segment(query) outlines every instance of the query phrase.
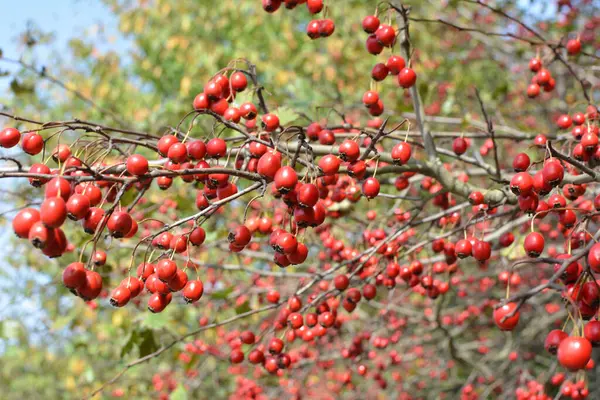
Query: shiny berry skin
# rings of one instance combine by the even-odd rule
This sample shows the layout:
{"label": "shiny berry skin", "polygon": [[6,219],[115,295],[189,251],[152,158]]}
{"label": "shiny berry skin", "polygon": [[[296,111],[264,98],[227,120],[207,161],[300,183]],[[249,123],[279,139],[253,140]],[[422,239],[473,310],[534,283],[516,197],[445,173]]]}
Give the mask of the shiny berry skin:
{"label": "shiny berry skin", "polygon": [[76,288],[78,295],[82,298],[87,301],[97,298],[102,290],[102,278],[98,273],[94,271],[86,270],[85,274],[86,274],[84,283]]}
{"label": "shiny berry skin", "polygon": [[177,138],[173,135],[165,135],[158,141],[157,146],[160,155],[163,156],[167,156],[167,154],[169,150],[172,145],[179,142]]}
{"label": "shiny berry skin", "polygon": [[534,72],[538,72],[542,67],[543,64],[542,63],[541,59],[537,57],[535,57],[531,59],[529,63],[529,67],[530,71]]}
{"label": "shiny berry skin", "polygon": [[366,47],[367,51],[371,54],[376,55],[380,54],[383,50],[384,46],[379,43],[375,34],[372,34],[367,38],[366,43]]}
{"label": "shiny berry skin", "polygon": [[111,294],[110,303],[113,307],[122,307],[126,305],[130,301],[131,297],[131,291],[127,288],[122,286],[118,286]]}
{"label": "shiny berry skin", "polygon": [[297,175],[294,169],[288,166],[286,166],[277,170],[277,171],[274,177],[275,188],[281,193],[284,194],[294,189],[298,181]]}
{"label": "shiny berry skin", "polygon": [[519,153],[514,157],[513,162],[513,168],[515,172],[523,172],[527,170],[529,168],[530,164],[530,157],[525,153]]}
{"label": "shiny berry skin", "polygon": [[0,133],[0,146],[6,148],[11,148],[17,145],[21,139],[21,135],[20,131],[14,128],[4,128]]}
{"label": "shiny berry skin", "polygon": [[272,114],[266,114],[261,117],[264,129],[268,132],[272,132],[279,128],[280,124],[279,118],[276,115]]}
{"label": "shiny berry skin", "polygon": [[491,247],[490,243],[482,240],[477,240],[472,246],[472,254],[474,258],[478,261],[483,262],[489,259],[491,255]]}
{"label": "shiny berry skin", "polygon": [[542,170],[542,176],[544,180],[554,187],[558,185],[562,182],[564,175],[564,169],[561,163],[557,159],[553,159],[546,162]]}
{"label": "shiny berry skin", "polygon": [[101,208],[91,207],[82,224],[85,232],[89,234],[93,234],[104,217],[104,212]]}
{"label": "shiny berry skin", "polygon": [[35,155],[40,153],[43,149],[44,145],[44,141],[41,135],[35,132],[28,132],[22,136],[21,146],[24,152],[30,155]]}
{"label": "shiny berry skin", "polygon": [[372,199],[376,197],[379,193],[380,189],[380,184],[378,180],[374,177],[369,177],[363,182],[362,187],[362,192],[368,199]]}
{"label": "shiny berry skin", "polygon": [[388,68],[390,74],[393,75],[397,75],[401,72],[400,71],[404,69],[406,64],[404,58],[400,57],[402,56],[393,55],[388,58],[388,59],[386,63],[386,67]]}
{"label": "shiny berry skin", "polygon": [[70,264],[63,270],[62,279],[64,286],[70,289],[76,289],[84,284],[86,280],[86,270],[84,264],[80,262],[74,262]]}
{"label": "shiny berry skin", "polygon": [[268,349],[271,354],[279,354],[283,351],[284,343],[281,339],[274,337],[269,342]]}
{"label": "shiny berry skin", "polygon": [[[29,170],[29,173],[34,174],[46,175],[50,175],[51,171],[49,167],[45,164],[33,163]],[[50,178],[30,177],[28,182],[34,187],[39,187],[45,184],[50,181]],[[70,191],[70,184],[67,182],[69,189]]]}
{"label": "shiny berry skin", "polygon": [[256,107],[253,103],[247,102],[248,103],[243,103],[240,107],[240,111],[243,118],[247,120],[252,120],[256,118],[258,112]]}
{"label": "shiny berry skin", "polygon": [[590,359],[592,351],[592,346],[588,339],[580,337],[575,337],[571,336],[562,340],[558,348],[557,357],[560,364],[564,367],[571,371],[576,371],[584,368]]}
{"label": "shiny berry skin", "polygon": [[381,63],[377,63],[373,68],[371,74],[372,79],[378,82],[382,81],[388,76],[389,72],[389,71],[385,64]]}
{"label": "shiny berry skin", "polygon": [[124,211],[114,211],[107,221],[107,227],[112,237],[118,238],[122,238],[126,236],[130,231],[133,225],[133,220],[130,214]]}
{"label": "shiny berry skin", "polygon": [[200,92],[194,99],[193,104],[193,108],[196,110],[205,110],[209,108],[210,106],[210,101],[207,96],[204,92]]}
{"label": "shiny berry skin", "polygon": [[390,47],[394,43],[396,34],[395,30],[391,25],[381,24],[378,28],[375,33],[377,39],[379,43],[385,47]]}
{"label": "shiny berry skin", "polygon": [[584,337],[591,343],[593,347],[600,347],[600,321],[593,320],[586,323],[584,327]]}
{"label": "shiny berry skin", "polygon": [[409,88],[413,86],[416,82],[417,78],[417,76],[413,69],[409,68],[403,68],[398,75],[398,82],[401,87],[405,88]]}
{"label": "shiny berry skin", "polygon": [[281,154],[278,152],[268,151],[260,157],[257,166],[257,173],[268,178],[268,179],[273,180],[275,176],[281,167]]}
{"label": "shiny berry skin", "polygon": [[564,115],[560,115],[556,122],[557,126],[561,129],[568,129],[572,124],[572,118],[567,114],[562,114]]}
{"label": "shiny berry skin", "polygon": [[128,172],[132,175],[140,176],[141,175],[145,175],[148,171],[149,168],[147,159],[141,155],[135,154],[128,157],[126,163],[126,167]]}
{"label": "shiny berry skin", "polygon": [[159,313],[163,311],[169,303],[167,295],[159,293],[153,293],[148,300],[148,310],[153,313]]}
{"label": "shiny berry skin", "polygon": [[547,69],[541,68],[538,72],[536,76],[537,78],[537,82],[538,84],[543,86],[550,83],[551,75],[551,74]]}
{"label": "shiny berry skin", "polygon": [[228,237],[229,243],[234,243],[239,246],[246,246],[251,240],[252,235],[249,229],[244,225],[238,225],[234,230],[229,232]]}
{"label": "shiny berry skin", "polygon": [[543,235],[537,232],[530,232],[526,237],[524,243],[524,248],[528,255],[528,256],[533,258],[538,257],[543,252],[545,241]]}
{"label": "shiny berry skin", "polygon": [[353,162],[359,159],[360,154],[360,150],[359,146],[355,141],[351,140],[344,140],[340,145],[338,149],[339,151],[339,155],[341,159],[347,162]]}
{"label": "shiny berry skin", "polygon": [[166,282],[173,278],[177,272],[177,267],[176,263],[172,260],[166,259],[161,259],[156,266],[156,275],[161,281]]}
{"label": "shiny berry skin", "polygon": [[186,285],[183,290],[183,294],[184,300],[188,303],[192,303],[198,301],[202,297],[203,293],[203,283],[199,280],[190,280]]}
{"label": "shiny berry skin", "polygon": [[533,98],[537,97],[540,93],[540,86],[537,84],[533,83],[527,86],[527,95],[529,98]]}
{"label": "shiny berry skin", "polygon": [[339,169],[341,163],[340,159],[336,156],[332,154],[328,154],[320,159],[318,165],[325,175],[333,175],[337,173]]}
{"label": "shiny berry skin", "polygon": [[372,34],[376,32],[380,25],[380,21],[377,16],[372,15],[370,16],[366,16],[362,21],[362,26],[363,30],[367,33]]}
{"label": "shiny berry skin", "polygon": [[332,35],[334,33],[335,29],[335,24],[333,20],[326,18],[328,19],[321,20],[320,23],[319,29],[319,33],[321,37],[328,37]]}
{"label": "shiny berry skin", "polygon": [[306,208],[312,208],[318,202],[319,198],[319,190],[314,184],[308,183],[304,183],[300,187],[296,189],[297,201],[299,206]]}
{"label": "shiny berry skin", "polygon": [[346,290],[349,285],[349,278],[345,275],[337,275],[334,279],[334,284],[335,288],[341,291],[342,291]]}
{"label": "shiny berry skin", "polygon": [[171,145],[167,153],[167,156],[172,162],[177,164],[185,162],[187,159],[187,148],[185,144],[177,142]]}
{"label": "shiny berry skin", "polygon": [[75,193],[69,199],[66,204],[68,218],[72,220],[80,220],[86,217],[89,211],[90,207],[90,202],[88,197],[81,194]]}
{"label": "shiny berry skin", "polygon": [[375,91],[370,91],[372,90],[365,92],[362,99],[364,105],[368,107],[369,107],[373,106],[377,104],[379,100],[379,96],[377,92]]}
{"label": "shiny berry skin", "polygon": [[599,141],[598,136],[593,132],[588,131],[588,132],[583,135],[580,142],[584,149],[587,153],[593,153]]}
{"label": "shiny berry skin", "polygon": [[453,150],[456,155],[461,155],[465,153],[467,151],[468,147],[468,143],[465,139],[461,137],[458,137],[454,139],[452,146]]}
{"label": "shiny berry skin", "polygon": [[533,188],[533,178],[526,172],[519,172],[513,176],[510,182],[510,188],[513,193],[517,195],[527,195],[532,192]]}
{"label": "shiny berry skin", "polygon": [[[520,315],[519,311],[513,312],[517,309],[517,304],[512,302],[504,305],[495,309],[493,313],[493,317],[496,324],[501,330],[507,331],[511,331],[515,328],[519,321]],[[507,316],[513,313],[514,312],[513,316]]]}
{"label": "shiny berry skin", "polygon": [[411,157],[412,151],[411,145],[406,142],[400,142],[393,147],[391,154],[392,159],[395,165],[403,165],[407,163]]}
{"label": "shiny berry skin", "polygon": [[57,228],[61,226],[64,222],[67,216],[67,209],[65,201],[60,197],[55,197],[53,198],[47,198],[42,204],[40,208],[40,214],[41,220],[44,224],[50,228]]}
{"label": "shiny berry skin", "polygon": [[568,337],[567,333],[563,331],[558,329],[554,329],[547,334],[544,344],[545,349],[551,354],[555,355],[557,353],[559,345],[564,339]]}
{"label": "shiny berry skin", "polygon": [[26,208],[19,211],[12,221],[12,227],[17,237],[26,239],[29,236],[29,232],[31,228],[36,222],[40,221],[40,212],[33,208]]}
{"label": "shiny berry skin", "polygon": [[597,243],[592,246],[588,254],[587,259],[589,265],[592,270],[597,273],[600,273],[600,243]]}
{"label": "shiny berry skin", "polygon": [[572,39],[567,42],[566,47],[567,51],[569,55],[576,55],[580,53],[582,45],[581,46],[581,42],[578,38],[576,39]]}
{"label": "shiny berry skin", "polygon": [[481,192],[477,191],[470,193],[468,200],[473,205],[480,205],[484,203],[484,196]]}
{"label": "shiny berry skin", "polygon": [[470,241],[466,239],[462,239],[457,242],[455,246],[455,252],[456,256],[462,259],[471,256],[472,252],[472,245]]}
{"label": "shiny berry skin", "polygon": [[212,158],[217,158],[215,159],[221,158],[226,156],[227,152],[227,144],[223,139],[219,138],[212,138],[206,145],[206,149],[207,157]]}
{"label": "shiny berry skin", "polygon": [[201,140],[195,140],[186,143],[187,151],[188,155],[191,160],[197,161],[202,160],[205,156],[207,151],[206,148],[206,144]]}

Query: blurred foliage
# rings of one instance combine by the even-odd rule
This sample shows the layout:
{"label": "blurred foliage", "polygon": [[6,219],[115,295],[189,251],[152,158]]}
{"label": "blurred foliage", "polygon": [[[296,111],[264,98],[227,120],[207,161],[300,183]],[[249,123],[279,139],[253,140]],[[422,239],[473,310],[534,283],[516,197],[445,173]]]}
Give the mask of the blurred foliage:
{"label": "blurred foliage", "polygon": [[[56,78],[109,112],[103,112],[27,68],[0,79],[11,79],[10,92],[0,98],[7,109],[18,115],[45,121],[79,118],[158,134],[173,126],[191,109],[192,100],[210,77],[233,60],[245,58],[256,64],[269,106],[277,109],[283,123],[300,119],[337,119],[331,108],[350,110],[353,120],[367,120],[359,100],[370,84],[370,72],[375,58],[365,52],[360,20],[374,11],[375,2],[352,0],[331,2],[330,16],[336,21],[336,33],[328,39],[311,41],[304,32],[310,17],[304,6],[292,12],[283,9],[274,15],[264,13],[258,0],[104,0],[119,20],[119,29],[130,45],[129,51],[99,51],[96,43],[83,33],[69,42],[70,54],[54,54],[48,65],[40,65],[37,59],[39,46],[52,46],[52,37],[33,29],[22,36],[26,46],[21,58],[36,69]],[[134,307],[111,309],[106,298],[90,306],[74,298],[60,285],[60,269],[77,258],[76,253],[51,261],[15,241],[15,249],[5,260],[29,274],[6,279],[20,280],[18,296],[10,300],[14,308],[34,297],[41,312],[35,333],[30,331],[19,314],[0,322],[0,336],[4,342],[0,380],[4,399],[65,399],[85,396],[116,374],[128,361],[149,354],[178,335],[197,328],[200,316],[215,321],[214,308],[219,307],[218,320],[253,308],[252,300],[226,309],[223,304],[236,295],[233,287],[215,290],[209,307],[201,301],[196,307],[178,304],[155,316]],[[515,87],[522,93],[527,82],[510,71],[525,64],[534,51],[528,44],[512,43],[508,54],[505,40],[451,31],[439,24],[412,24],[412,42],[418,50],[413,59],[421,94],[431,114],[464,117],[465,125],[480,112],[473,99],[473,86],[481,89],[489,108],[512,117],[511,123],[526,129],[525,120],[516,115],[522,99],[515,98]],[[153,374],[171,370],[178,361],[176,352],[167,352],[157,359],[130,370],[126,377],[102,393],[105,398],[119,395],[118,388],[124,389],[126,398],[156,398],[152,383]],[[171,399],[227,397],[233,386],[234,377],[221,373],[216,380],[207,375],[218,366],[218,359],[202,356],[200,386],[185,379],[172,391]],[[475,21],[474,7],[458,2],[412,0],[412,16],[428,18],[443,17],[467,26]],[[109,265],[101,269],[106,289],[114,286],[129,264],[130,249],[109,243]],[[393,80],[380,85],[389,115],[412,110]],[[177,183],[170,193],[181,216],[195,208],[185,185]],[[207,243],[224,237],[227,227],[211,223]],[[78,250],[88,238],[74,228],[67,235]],[[205,262],[225,262],[207,250],[199,256]],[[503,22],[495,19],[482,28],[503,31]],[[23,186],[23,197],[15,203],[21,207],[32,190]],[[159,204],[165,200],[154,191],[147,200]],[[207,343],[219,333],[209,330],[202,337]],[[510,2],[506,2],[508,12],[524,15]],[[560,37],[568,28],[553,28],[552,36]],[[230,279],[248,279],[248,274],[234,273]],[[256,316],[243,323],[259,323],[262,317]],[[41,286],[38,273],[50,278]],[[240,96],[240,104],[252,94]],[[181,365],[199,365],[196,360]]]}

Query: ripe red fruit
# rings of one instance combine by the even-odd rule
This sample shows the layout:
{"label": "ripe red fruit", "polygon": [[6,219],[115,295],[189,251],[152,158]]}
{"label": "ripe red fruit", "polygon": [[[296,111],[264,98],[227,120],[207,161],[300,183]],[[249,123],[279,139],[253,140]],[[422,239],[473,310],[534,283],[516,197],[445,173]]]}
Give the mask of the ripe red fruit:
{"label": "ripe red fruit", "polygon": [[85,300],[88,301],[92,300],[99,296],[99,295],[102,290],[102,278],[98,273],[94,271],[86,270],[85,274],[86,274],[84,283],[76,288],[78,295]]}
{"label": "ripe red fruit", "polygon": [[160,313],[165,309],[169,302],[167,295],[159,293],[153,293],[148,300],[148,310],[154,313]]}
{"label": "ripe red fruit", "polygon": [[85,232],[89,234],[93,234],[104,217],[104,211],[100,208],[92,207],[89,211],[83,222],[83,227]]}
{"label": "ripe red fruit", "polygon": [[209,108],[210,106],[210,101],[207,96],[204,92],[200,92],[194,99],[193,104],[193,108],[196,110],[204,110]]}
{"label": "ripe red fruit", "polygon": [[362,21],[362,25],[363,29],[366,33],[372,34],[376,32],[380,25],[380,21],[377,16],[371,15],[370,16],[366,16]]}
{"label": "ripe red fruit", "polygon": [[320,159],[318,165],[325,175],[333,175],[337,173],[339,169],[341,163],[339,158],[332,154],[328,154]]}
{"label": "ripe red fruit", "polygon": [[123,307],[128,303],[131,298],[131,292],[127,287],[119,286],[112,292],[110,300],[110,304],[115,307]]}
{"label": "ripe red fruit", "polygon": [[564,339],[568,337],[568,334],[563,331],[558,329],[553,329],[555,330],[550,331],[546,337],[544,344],[545,349],[551,354],[555,355],[557,353],[559,345]]}
{"label": "ripe red fruit", "polygon": [[458,155],[462,155],[463,154],[467,151],[468,147],[468,143],[465,139],[461,137],[456,137],[458,138],[455,138],[452,145],[454,153]]}
{"label": "ripe red fruit", "polygon": [[471,256],[472,252],[472,245],[470,241],[466,239],[462,239],[457,242],[455,246],[455,252],[456,256],[462,259]]}
{"label": "ripe red fruit", "polygon": [[81,194],[74,193],[69,199],[66,204],[68,218],[72,220],[78,220],[82,219],[86,217],[90,209],[90,201],[88,197]]}
{"label": "ripe red fruit", "polygon": [[367,38],[366,43],[366,47],[367,51],[371,54],[376,55],[380,54],[383,50],[384,46],[379,43],[375,34],[372,34]]}
{"label": "ripe red fruit", "polygon": [[349,284],[349,278],[344,274],[342,275],[337,275],[334,279],[334,284],[335,288],[341,291],[345,291]]}
{"label": "ripe red fruit", "polygon": [[413,86],[415,84],[417,77],[416,73],[410,68],[403,68],[398,75],[398,82],[402,88],[409,88]]}
{"label": "ripe red fruit", "polygon": [[252,235],[249,229],[244,225],[238,225],[234,230],[229,232],[228,239],[230,243],[234,243],[238,246],[246,246],[251,240]]}
{"label": "ripe red fruit", "polygon": [[341,159],[347,162],[354,162],[359,158],[360,154],[360,149],[358,143],[352,140],[344,140],[339,147],[339,155]]}
{"label": "ripe red fruit", "polygon": [[177,267],[176,263],[172,260],[166,259],[161,259],[156,266],[156,274],[159,279],[164,282],[167,282],[174,277],[177,272]]}
{"label": "ripe red fruit", "polygon": [[543,86],[549,84],[552,77],[551,78],[551,74],[547,69],[541,68],[538,72],[536,76],[537,78],[537,82],[538,84]]}
{"label": "ripe red fruit", "polygon": [[261,117],[264,129],[268,132],[272,132],[276,130],[280,125],[280,123],[279,119],[276,115],[272,114],[266,114]]}
{"label": "ripe red fruit", "polygon": [[370,91],[372,90],[365,92],[362,99],[363,103],[365,106],[370,107],[376,105],[379,100],[379,96],[377,92],[375,91]]}
{"label": "ripe red fruit", "polygon": [[477,191],[475,191],[470,194],[468,199],[471,204],[476,205],[480,205],[484,203],[484,196],[481,192]]}
{"label": "ripe red fruit", "polygon": [[388,68],[390,74],[393,75],[398,75],[405,67],[405,60],[401,56],[393,55],[388,58],[388,59],[386,63],[386,67]]}
{"label": "ripe red fruit", "polygon": [[530,160],[529,156],[525,153],[518,153],[513,160],[513,169],[517,172],[523,172],[527,170],[529,168],[530,164]]}
{"label": "ripe red fruit", "polygon": [[97,250],[93,253],[92,260],[95,266],[101,266],[105,265],[107,257],[105,252],[101,250]]}
{"label": "ripe red fruit", "polygon": [[588,254],[587,259],[589,265],[591,269],[595,272],[600,273],[600,243],[595,243],[591,248]]}
{"label": "ripe red fruit", "polygon": [[319,190],[314,184],[308,183],[300,185],[300,187],[296,189],[297,201],[299,206],[307,208],[311,208],[318,202],[319,198]]}
{"label": "ripe red fruit", "polygon": [[169,148],[167,155],[172,162],[177,164],[185,162],[187,159],[187,148],[185,144],[177,142],[172,144]]}
{"label": "ripe red fruit", "polygon": [[57,228],[61,226],[64,222],[67,216],[67,209],[65,201],[60,197],[55,197],[53,198],[47,198],[42,204],[40,208],[40,214],[41,220],[44,224],[50,228]]}
{"label": "ripe red fruit", "polygon": [[538,72],[542,67],[542,62],[540,58],[536,57],[535,57],[531,59],[529,63],[529,69],[533,72]]}
{"label": "ripe red fruit", "polygon": [[62,279],[64,286],[70,289],[76,289],[84,284],[86,280],[86,270],[84,264],[80,262],[73,262],[67,266],[64,270],[62,275]]}
{"label": "ripe red fruit", "polygon": [[21,146],[24,152],[30,155],[34,155],[39,154],[42,150],[44,146],[44,141],[41,135],[35,132],[29,132],[22,136]]}
{"label": "ripe red fruit", "polygon": [[576,39],[572,39],[567,42],[566,48],[569,55],[576,55],[580,53],[582,47],[581,42],[578,38]]}
{"label": "ripe red fruit", "polygon": [[107,227],[112,237],[118,238],[122,238],[126,236],[130,231],[133,225],[133,220],[130,214],[124,211],[114,211],[111,215],[107,222]]}
{"label": "ripe red fruit", "polygon": [[490,243],[482,240],[477,240],[472,246],[472,254],[474,258],[478,261],[483,262],[489,259],[491,255],[491,247]]}
{"label": "ripe red fruit", "polygon": [[38,210],[31,208],[26,208],[19,211],[13,220],[12,223],[13,230],[18,238],[28,238],[31,227],[37,222],[40,221],[40,213]]}
{"label": "ripe red fruit", "polygon": [[537,84],[533,83],[529,85],[527,89],[527,96],[530,98],[534,98],[538,96],[540,92],[540,86]]}
{"label": "ripe red fruit", "polygon": [[513,193],[517,195],[527,195],[531,193],[533,189],[533,178],[526,172],[520,172],[515,174],[511,180],[510,184],[510,188]]}
{"label": "ripe red fruit", "polygon": [[298,181],[297,175],[295,171],[292,167],[286,166],[278,169],[274,177],[275,188],[281,193],[284,194],[294,189]]}
{"label": "ripe red fruit", "polygon": [[526,237],[524,243],[524,248],[527,253],[529,257],[538,257],[543,252],[545,241],[543,235],[537,232],[530,232]]}
{"label": "ripe red fruit", "polygon": [[562,182],[564,175],[564,169],[561,163],[557,159],[553,159],[546,162],[542,170],[542,178],[552,186],[557,186]]}
{"label": "ripe red fruit", "polygon": [[385,64],[381,63],[377,63],[373,68],[371,74],[372,79],[376,81],[382,81],[388,76],[389,72],[389,71]]}
{"label": "ripe red fruit", "polygon": [[405,142],[400,142],[393,147],[391,154],[392,159],[395,165],[403,165],[407,163],[411,156],[412,151],[410,143]]}
{"label": "ripe red fruit", "polygon": [[395,30],[391,25],[381,24],[378,28],[375,33],[377,39],[379,43],[385,47],[390,47],[394,43],[396,34]]}
{"label": "ripe red fruit", "polygon": [[148,171],[149,167],[147,159],[143,155],[135,154],[128,157],[126,163],[126,167],[128,172],[132,175],[140,176],[141,175],[145,175]]}
{"label": "ripe red fruit", "polygon": [[328,37],[332,35],[334,33],[335,29],[335,24],[333,20],[329,19],[320,20],[319,33],[321,37]]}
{"label": "ripe red fruit", "polygon": [[[518,323],[520,315],[519,311],[515,311],[517,308],[517,304],[512,302],[504,305],[500,307],[495,309],[493,314],[494,320],[496,324],[501,330],[510,331],[514,329]],[[514,315],[508,316],[514,313]]]}
{"label": "ripe red fruit", "polygon": [[178,139],[173,135],[165,135],[158,140],[157,146],[159,153],[162,156],[167,156],[167,154],[170,148],[173,144],[178,143]]}
{"label": "ripe red fruit", "polygon": [[369,177],[363,182],[362,187],[362,193],[369,199],[375,198],[379,194],[380,188],[380,184],[378,180],[374,177]]}
{"label": "ripe red fruit", "polygon": [[0,133],[0,146],[7,148],[11,148],[18,144],[21,138],[20,131],[14,128],[4,128]]}
{"label": "ripe red fruit", "polygon": [[[49,167],[45,164],[33,163],[29,170],[29,174],[51,175],[51,171]],[[34,187],[39,187],[45,184],[50,181],[50,178],[34,177],[29,177],[29,183]],[[67,181],[67,185],[69,185],[69,189],[70,191],[70,186]]]}
{"label": "ripe red fruit", "polygon": [[560,364],[564,367],[572,371],[580,370],[584,368],[590,359],[592,351],[592,345],[587,339],[580,337],[566,337],[560,344],[558,348],[557,357]]}
{"label": "ripe red fruit", "polygon": [[197,246],[199,246],[203,244],[205,240],[206,236],[205,230],[201,227],[195,227],[189,235],[189,241],[192,245]]}
{"label": "ripe red fruit", "polygon": [[594,320],[586,323],[584,327],[584,337],[591,343],[594,348],[600,346],[600,321]]}
{"label": "ripe red fruit", "polygon": [[560,115],[556,123],[559,128],[563,129],[567,129],[572,125],[572,121],[571,117],[567,114],[562,114],[564,115]]}
{"label": "ripe red fruit", "polygon": [[226,156],[227,150],[227,144],[223,139],[219,138],[212,138],[206,145],[206,150],[208,158],[220,158]]}

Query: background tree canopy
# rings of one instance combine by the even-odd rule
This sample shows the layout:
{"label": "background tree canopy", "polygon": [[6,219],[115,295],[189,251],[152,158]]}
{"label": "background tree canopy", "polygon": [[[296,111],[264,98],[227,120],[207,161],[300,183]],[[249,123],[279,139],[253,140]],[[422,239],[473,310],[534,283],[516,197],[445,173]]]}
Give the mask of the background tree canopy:
{"label": "background tree canopy", "polygon": [[[21,54],[0,53],[0,71],[7,91],[0,93],[2,111],[36,121],[83,120],[160,136],[172,129],[192,108],[193,99],[216,72],[238,60],[236,65],[255,64],[269,109],[278,115],[282,125],[306,125],[315,120],[327,125],[364,124],[370,119],[361,101],[363,93],[373,86],[369,75],[377,59],[366,52],[361,20],[375,11],[376,2],[355,0],[329,1],[328,16],[335,21],[335,33],[327,39],[309,40],[305,27],[312,18],[304,6],[271,14],[265,13],[259,0],[214,1],[196,0],[103,0],[117,19],[122,48],[112,49],[114,42],[99,34],[90,39],[87,31],[68,39],[68,52],[56,52],[57,44],[43,26],[24,27],[19,35]],[[396,318],[379,327],[357,319],[344,328],[348,344],[358,332],[371,330],[374,336],[392,336],[395,331],[404,332],[394,348],[363,355],[372,369],[389,382],[386,388],[371,377],[360,378],[355,370],[360,361],[323,351],[320,359],[308,359],[283,377],[256,374],[250,366],[239,375],[240,367],[229,365],[226,338],[233,328],[208,329],[133,367],[98,394],[98,398],[227,398],[252,386],[247,380],[257,381],[267,398],[392,398],[403,389],[417,398],[458,398],[466,385],[473,384],[482,399],[500,395],[496,383],[501,383],[507,399],[529,377],[546,384],[557,369],[555,358],[545,353],[543,339],[555,321],[565,322],[564,309],[557,316],[547,310],[561,301],[557,296],[531,299],[516,336],[503,333],[493,325],[491,308],[482,311],[487,298],[502,298],[506,287],[498,282],[498,274],[509,266],[505,258],[484,270],[474,265],[462,271],[477,283],[452,289],[450,295],[433,301],[403,288],[389,294],[403,298],[392,306],[365,306],[360,317],[393,311]],[[63,267],[79,258],[76,250],[52,261],[15,238],[6,239],[0,277],[0,301],[6,309],[0,321],[1,386],[6,399],[86,398],[130,364],[204,325],[250,312],[264,303],[265,287],[273,285],[290,294],[295,282],[252,274],[242,268],[278,271],[270,261],[212,250],[226,239],[232,221],[212,219],[205,224],[207,245],[192,256],[205,267],[200,273],[208,292],[196,305],[175,304],[159,314],[147,313],[145,303],[112,309],[107,297],[84,303],[61,285]],[[482,133],[486,130],[475,88],[498,127],[498,135],[520,132],[530,141],[539,133],[555,135],[557,115],[586,109],[587,102],[567,66],[555,61],[551,63],[557,90],[542,94],[543,101],[529,101],[525,93],[530,82],[529,59],[546,51],[524,27],[468,0],[403,1],[411,10],[412,66],[418,75],[417,86],[439,146],[451,148],[453,135],[444,132]],[[548,40],[559,41],[598,19],[598,2],[576,1],[580,13],[571,17],[553,1],[497,1],[493,6],[541,31]],[[197,210],[188,185],[177,181],[167,195],[155,189],[146,195],[146,205],[156,205],[156,215],[169,219],[192,214]],[[393,79],[377,84],[391,126],[415,115],[411,97]],[[110,259],[103,268],[104,288],[113,288],[125,276],[134,242],[103,242]],[[1,191],[6,210],[40,204],[36,189],[13,178]],[[368,209],[382,214],[399,207],[397,201],[371,202],[363,200],[352,208],[364,220]],[[349,244],[357,244],[367,225],[349,219],[338,227]],[[251,326],[265,329],[266,315],[258,314],[240,320],[235,327],[239,332]],[[518,150],[502,142],[498,155],[502,166],[508,166]],[[220,129],[211,118],[200,118],[195,132],[211,134]],[[79,250],[89,238],[80,230],[68,229],[68,240]],[[312,253],[309,264],[287,269],[288,273],[308,273],[322,262]],[[512,259],[524,256],[520,234],[516,245],[500,254]],[[239,202],[225,212],[242,219],[246,203]],[[577,74],[597,63],[597,58],[580,59]],[[238,103],[255,100],[257,95],[250,90],[239,95]],[[586,43],[586,51],[597,55],[597,35]],[[594,370],[589,375],[590,390],[599,396]],[[392,349],[404,360],[396,365],[388,361]],[[471,146],[477,152],[485,138],[474,136]],[[2,214],[7,232],[15,212]],[[28,157],[15,151],[9,154],[29,166]],[[482,187],[493,190],[503,184],[487,180]],[[453,320],[460,312],[469,314],[462,325]],[[343,386],[345,372],[353,374],[352,385]],[[63,137],[73,141],[80,133],[66,131]],[[133,202],[136,192],[125,194],[124,204]],[[241,266],[240,270],[220,270],[219,265]],[[51,54],[49,62],[39,63],[40,54]],[[382,15],[396,25],[396,13]],[[468,290],[472,300],[458,302]],[[512,352],[518,353],[518,363],[508,359]],[[525,142],[520,151],[535,152]],[[458,346],[463,355],[455,356],[453,346]],[[399,51],[383,50],[386,57]],[[306,237],[318,242],[317,233]],[[225,138],[236,133],[225,129]],[[427,209],[425,217],[438,211]],[[443,162],[455,159],[441,155]],[[535,280],[524,277],[524,285]]]}

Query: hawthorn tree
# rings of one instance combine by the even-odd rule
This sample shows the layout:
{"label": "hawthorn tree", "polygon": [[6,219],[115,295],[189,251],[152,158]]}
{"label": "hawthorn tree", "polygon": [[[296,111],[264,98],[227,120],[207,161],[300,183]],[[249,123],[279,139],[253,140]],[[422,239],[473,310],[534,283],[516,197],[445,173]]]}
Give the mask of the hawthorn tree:
{"label": "hawthorn tree", "polygon": [[[598,147],[598,4],[592,1],[516,2],[469,0],[442,2],[281,1],[193,2],[107,0],[135,48],[128,62],[121,61],[117,52],[102,53],[82,37],[71,40],[72,65],[58,59],[50,68],[35,61],[42,32],[29,30],[23,34],[28,47],[21,56],[1,55],[0,62],[17,65],[1,115],[2,177],[15,184],[4,192],[16,209],[9,215],[18,251],[6,255],[6,261],[20,268],[12,278],[14,308],[31,297],[40,300],[43,313],[34,333],[22,326],[23,312],[5,321],[2,379],[9,398],[65,397],[254,398],[596,398],[599,394],[593,347],[600,345],[599,288],[595,274],[600,272]],[[23,290],[24,271],[39,271]]]}

